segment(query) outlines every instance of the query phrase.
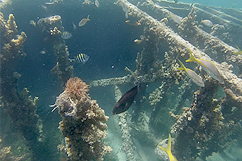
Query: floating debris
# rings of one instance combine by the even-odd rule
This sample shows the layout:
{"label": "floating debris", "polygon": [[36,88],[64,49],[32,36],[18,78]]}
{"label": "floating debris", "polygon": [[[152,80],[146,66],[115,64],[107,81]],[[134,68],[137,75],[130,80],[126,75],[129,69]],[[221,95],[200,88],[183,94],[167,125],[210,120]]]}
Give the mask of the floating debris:
{"label": "floating debris", "polygon": [[135,97],[139,91],[140,89],[140,85],[136,85],[136,86],[127,91],[119,100],[114,106],[113,109],[112,113],[113,115],[122,113],[123,112],[127,111],[134,101]]}
{"label": "floating debris", "polygon": [[85,54],[81,53],[82,54],[78,54],[76,58],[76,60],[78,63],[82,62],[80,63],[84,64],[89,60],[89,56]]}
{"label": "floating debris", "polygon": [[204,87],[205,86],[203,81],[201,77],[192,70],[188,68],[186,68],[180,60],[178,60],[181,66],[182,67],[177,70],[184,70],[187,74],[192,80],[193,82],[199,86]]}
{"label": "floating debris", "polygon": [[90,21],[89,15],[88,14],[87,18],[83,18],[79,23],[78,26],[81,27],[85,25],[88,21]]}
{"label": "floating debris", "polygon": [[62,31],[61,37],[64,39],[69,39],[73,36],[72,35],[70,32],[64,31],[63,33]]}

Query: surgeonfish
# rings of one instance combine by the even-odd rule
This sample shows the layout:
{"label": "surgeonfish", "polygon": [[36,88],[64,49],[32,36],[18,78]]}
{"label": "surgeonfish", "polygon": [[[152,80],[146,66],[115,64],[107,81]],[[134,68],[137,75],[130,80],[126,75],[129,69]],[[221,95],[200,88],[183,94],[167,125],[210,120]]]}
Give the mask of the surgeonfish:
{"label": "surgeonfish", "polygon": [[81,53],[82,54],[78,54],[76,58],[76,60],[78,63],[82,62],[80,63],[84,64],[89,60],[89,56],[85,54]]}
{"label": "surgeonfish", "polygon": [[213,78],[220,82],[220,83],[224,84],[224,81],[221,76],[215,65],[211,62],[207,60],[201,59],[196,59],[190,50],[190,58],[185,61],[188,62],[195,62],[200,65],[202,66],[202,67],[207,73],[209,75]]}
{"label": "surgeonfish", "polygon": [[204,87],[205,86],[203,81],[201,77],[198,75],[192,70],[188,68],[186,68],[180,60],[178,60],[181,66],[178,70],[184,70],[190,78],[191,78],[193,82],[199,86]]}
{"label": "surgeonfish", "polygon": [[87,18],[83,18],[79,23],[78,26],[81,27],[85,25],[88,21],[90,21],[89,15],[88,14]]}
{"label": "surgeonfish", "polygon": [[169,157],[169,161],[178,161],[174,155],[172,154],[171,149],[171,135],[169,134],[168,142],[168,146],[166,147],[158,146],[160,149],[167,153],[168,157]]}
{"label": "surgeonfish", "polygon": [[127,111],[134,101],[135,98],[137,94],[140,90],[140,85],[136,85],[136,86],[127,91],[119,100],[114,106],[113,109],[112,113],[113,115],[122,113],[123,112]]}
{"label": "surgeonfish", "polygon": [[201,20],[201,23],[208,27],[213,27],[213,23],[209,20]]}
{"label": "surgeonfish", "polygon": [[242,52],[240,48],[236,45],[236,47],[238,50],[238,52],[233,53],[236,55],[242,55]]}

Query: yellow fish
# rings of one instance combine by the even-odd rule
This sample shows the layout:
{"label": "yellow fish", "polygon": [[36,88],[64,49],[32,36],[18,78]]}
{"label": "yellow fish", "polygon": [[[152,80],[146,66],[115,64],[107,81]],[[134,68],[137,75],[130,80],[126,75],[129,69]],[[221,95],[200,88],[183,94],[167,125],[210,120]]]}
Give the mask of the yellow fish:
{"label": "yellow fish", "polygon": [[167,153],[168,157],[169,157],[169,161],[178,161],[175,156],[174,157],[171,151],[171,136],[169,133],[168,146],[165,148],[161,146],[158,146],[160,149]]}
{"label": "yellow fish", "polygon": [[180,60],[178,60],[181,66],[182,67],[177,70],[184,70],[187,74],[192,80],[193,82],[199,86],[204,87],[205,86],[203,81],[201,77],[198,75],[192,70],[188,68],[186,68]]}
{"label": "yellow fish", "polygon": [[241,49],[236,45],[236,47],[238,50],[238,52],[233,53],[236,55],[241,55],[242,53]]}
{"label": "yellow fish", "polygon": [[87,18],[83,18],[79,23],[78,26],[81,27],[85,25],[88,21],[90,21],[89,15],[88,14]]}
{"label": "yellow fish", "polygon": [[211,62],[207,60],[201,59],[196,59],[190,50],[190,54],[191,54],[189,59],[185,61],[188,62],[195,62],[200,65],[202,66],[202,67],[207,73],[209,75],[213,78],[220,82],[220,83],[224,84],[224,81],[221,76],[215,65]]}

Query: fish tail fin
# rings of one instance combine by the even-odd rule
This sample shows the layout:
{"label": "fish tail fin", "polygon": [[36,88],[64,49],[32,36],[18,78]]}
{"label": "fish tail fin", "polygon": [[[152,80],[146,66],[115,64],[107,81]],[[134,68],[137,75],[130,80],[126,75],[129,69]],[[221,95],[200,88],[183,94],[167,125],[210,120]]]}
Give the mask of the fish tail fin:
{"label": "fish tail fin", "polygon": [[89,14],[86,19],[87,21],[91,21],[90,20]]}
{"label": "fish tail fin", "polygon": [[168,146],[166,147],[158,146],[159,148],[168,154],[172,153],[171,152],[171,135],[169,134],[168,142]]}
{"label": "fish tail fin", "polygon": [[177,69],[179,70],[185,70],[186,68],[180,60],[178,60],[181,66],[181,67]]}
{"label": "fish tail fin", "polygon": [[191,50],[189,50],[190,54],[190,58],[185,61],[188,62],[192,62],[196,61],[196,59],[192,53]]}
{"label": "fish tail fin", "polygon": [[240,53],[241,50],[236,44],[236,47],[239,51]]}

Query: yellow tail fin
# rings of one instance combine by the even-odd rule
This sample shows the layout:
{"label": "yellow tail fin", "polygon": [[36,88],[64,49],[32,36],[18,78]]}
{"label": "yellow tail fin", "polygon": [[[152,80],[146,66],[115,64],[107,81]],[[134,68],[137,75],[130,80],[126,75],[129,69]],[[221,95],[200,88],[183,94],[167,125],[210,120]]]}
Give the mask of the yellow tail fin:
{"label": "yellow tail fin", "polygon": [[85,19],[88,21],[90,21],[89,14],[88,17]]}
{"label": "yellow tail fin", "polygon": [[238,52],[241,52],[241,50],[236,44],[236,48],[240,51]]}
{"label": "yellow tail fin", "polygon": [[172,155],[174,154],[171,153],[171,135],[169,134],[168,142],[168,146],[164,148],[165,147],[159,146],[158,146],[160,149],[166,152],[168,156],[170,161],[177,161],[176,157]]}
{"label": "yellow tail fin", "polygon": [[185,61],[188,62],[192,62],[196,61],[196,59],[192,53],[190,49],[189,50],[190,54],[190,58]]}
{"label": "yellow tail fin", "polygon": [[181,67],[177,69],[179,70],[186,70],[186,68],[180,60],[178,60],[181,66]]}

